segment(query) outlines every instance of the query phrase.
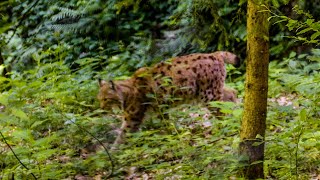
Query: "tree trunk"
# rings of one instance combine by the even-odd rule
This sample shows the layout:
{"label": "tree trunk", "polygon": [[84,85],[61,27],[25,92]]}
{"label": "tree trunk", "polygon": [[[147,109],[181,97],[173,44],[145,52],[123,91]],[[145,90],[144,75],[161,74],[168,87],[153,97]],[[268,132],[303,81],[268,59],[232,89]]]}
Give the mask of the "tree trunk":
{"label": "tree trunk", "polygon": [[248,179],[264,178],[263,168],[264,152],[264,140],[266,124],[267,104],[268,80],[269,47],[269,25],[267,19],[269,15],[265,10],[266,8],[261,5],[267,6],[268,2],[263,0],[248,0],[247,13],[247,31],[248,35],[247,44],[247,60],[246,75],[245,92],[244,111],[242,119],[240,136],[241,140],[240,145],[240,155],[246,159],[241,162],[246,164],[246,166],[240,170],[240,175]]}
{"label": "tree trunk", "polygon": [[[2,76],[8,78],[7,71],[5,67],[2,72],[2,74],[0,74]],[[4,60],[0,49],[0,65],[4,65]]]}

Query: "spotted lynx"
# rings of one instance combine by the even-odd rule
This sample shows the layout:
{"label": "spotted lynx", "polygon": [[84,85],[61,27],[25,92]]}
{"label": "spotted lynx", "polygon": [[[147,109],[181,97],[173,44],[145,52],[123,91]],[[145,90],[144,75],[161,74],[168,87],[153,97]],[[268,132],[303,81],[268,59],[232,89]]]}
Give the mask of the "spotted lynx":
{"label": "spotted lynx", "polygon": [[210,101],[236,101],[236,91],[224,88],[224,84],[226,73],[224,63],[230,63],[237,67],[240,63],[240,59],[235,54],[225,51],[217,51],[217,52],[205,54],[200,53],[177,57],[171,59],[167,61],[159,63],[152,67],[146,67],[138,69],[131,78],[126,80],[112,81],[99,80],[100,91],[97,97],[100,102],[100,107],[104,109],[110,108],[110,106],[117,105],[124,111],[124,119],[122,124],[120,133],[116,139],[115,144],[121,143],[124,137],[125,131],[130,130],[133,132],[138,130],[139,126],[142,122],[145,112],[149,106],[156,106],[160,104],[173,104],[177,101],[186,102],[186,100],[196,100],[207,104]]}

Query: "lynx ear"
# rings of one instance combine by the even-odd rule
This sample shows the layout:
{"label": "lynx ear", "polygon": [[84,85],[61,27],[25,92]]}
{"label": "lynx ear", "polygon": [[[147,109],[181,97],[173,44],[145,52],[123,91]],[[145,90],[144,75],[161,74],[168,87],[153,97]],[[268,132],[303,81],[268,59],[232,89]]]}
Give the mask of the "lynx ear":
{"label": "lynx ear", "polygon": [[111,89],[114,90],[116,90],[114,82],[111,80],[109,80],[110,86],[111,84]]}
{"label": "lynx ear", "polygon": [[101,87],[105,85],[106,85],[107,82],[105,80],[99,79],[98,80],[100,88]]}
{"label": "lynx ear", "polygon": [[115,84],[114,81],[110,80],[109,81],[109,85],[114,92],[116,94],[117,94],[118,97],[120,102],[121,102],[121,108],[124,109],[126,104],[126,101],[125,92],[123,92],[123,88],[119,85]]}

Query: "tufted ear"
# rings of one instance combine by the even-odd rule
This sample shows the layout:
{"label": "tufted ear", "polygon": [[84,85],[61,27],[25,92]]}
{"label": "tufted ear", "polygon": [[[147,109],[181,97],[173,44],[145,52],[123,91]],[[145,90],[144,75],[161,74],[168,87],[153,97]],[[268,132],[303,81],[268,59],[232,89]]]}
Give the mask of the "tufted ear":
{"label": "tufted ear", "polygon": [[111,80],[109,80],[110,86],[111,84],[111,89],[114,90],[116,90],[114,82]]}
{"label": "tufted ear", "polygon": [[107,82],[106,81],[99,78],[98,81],[100,87],[104,86],[104,84],[105,86]]}

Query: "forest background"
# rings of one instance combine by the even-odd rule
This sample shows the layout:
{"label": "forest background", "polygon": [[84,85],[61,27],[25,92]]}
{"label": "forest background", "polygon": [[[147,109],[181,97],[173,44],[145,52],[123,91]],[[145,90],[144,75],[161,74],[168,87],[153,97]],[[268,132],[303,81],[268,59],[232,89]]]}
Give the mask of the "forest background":
{"label": "forest background", "polygon": [[[148,66],[172,57],[197,52],[211,52],[219,50],[226,50],[234,52],[244,60],[244,64],[239,68],[227,65],[227,86],[238,89],[240,102],[243,96],[246,50],[246,1],[203,0],[157,1],[110,0],[106,1],[93,0],[49,1],[44,0],[28,1],[6,0],[0,2],[0,93],[0,179],[28,179],[32,177],[39,179],[58,179],[105,178],[110,175],[116,179],[130,178],[173,179],[200,178],[222,179],[237,177],[237,169],[241,168],[241,157],[238,156],[239,130],[242,111],[242,102],[237,104],[225,103],[220,105],[223,111],[231,114],[218,121],[213,117],[207,117],[208,112],[203,108],[186,104],[166,111],[169,117],[150,114],[142,126],[142,131],[130,135],[127,143],[121,146],[119,151],[111,152],[111,161],[106,151],[95,148],[99,145],[98,139],[108,147],[117,134],[114,129],[120,125],[121,113],[117,108],[111,113],[106,113],[100,109],[96,97],[98,90],[97,78],[110,79],[125,79],[140,67]],[[268,107],[265,161],[265,176],[270,179],[316,179],[320,173],[320,128],[319,124],[320,114],[320,78],[319,71],[320,51],[319,46],[320,26],[317,17],[320,17],[320,5],[319,1],[285,0],[272,0],[266,11],[270,11],[270,53]]]}

